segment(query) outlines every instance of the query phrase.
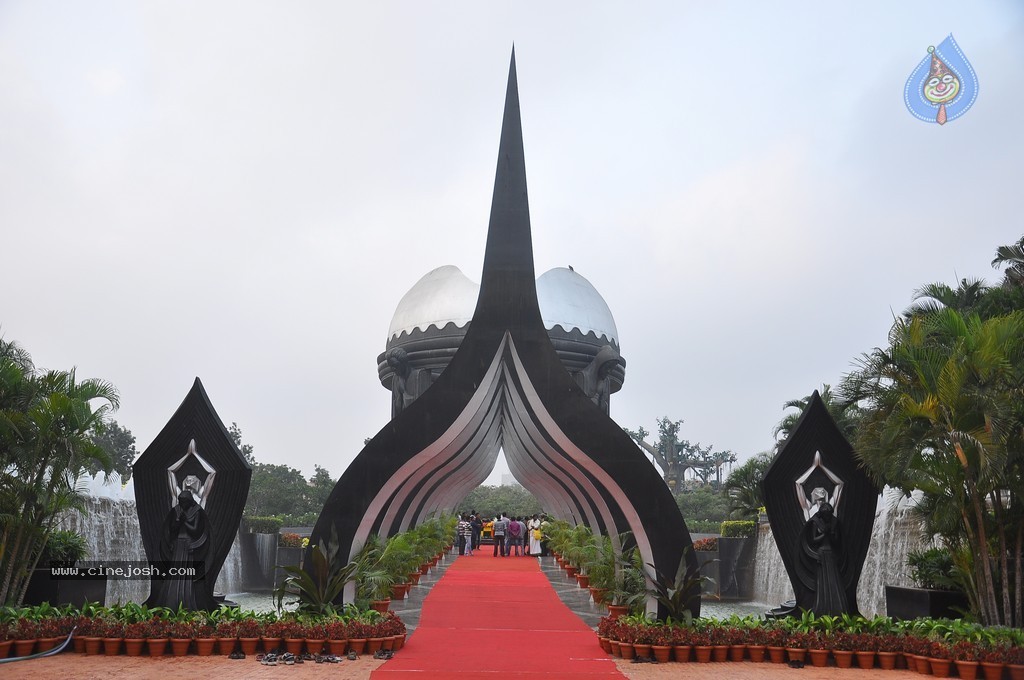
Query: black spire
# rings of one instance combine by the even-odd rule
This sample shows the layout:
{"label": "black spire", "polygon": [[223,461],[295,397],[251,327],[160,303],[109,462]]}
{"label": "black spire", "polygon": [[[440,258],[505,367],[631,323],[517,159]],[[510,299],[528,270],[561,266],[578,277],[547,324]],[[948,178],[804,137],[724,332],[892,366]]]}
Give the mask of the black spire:
{"label": "black spire", "polygon": [[532,302],[525,306],[536,307],[536,291],[525,165],[514,47],[509,72],[490,217],[477,311],[483,311],[485,299],[492,305],[499,301],[507,301],[513,291]]}

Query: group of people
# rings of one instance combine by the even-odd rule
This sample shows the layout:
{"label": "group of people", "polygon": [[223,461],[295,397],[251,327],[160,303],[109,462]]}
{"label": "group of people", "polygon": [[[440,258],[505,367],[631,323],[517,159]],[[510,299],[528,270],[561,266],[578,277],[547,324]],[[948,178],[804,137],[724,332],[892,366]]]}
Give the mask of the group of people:
{"label": "group of people", "polygon": [[[509,517],[504,513],[500,513],[492,522],[493,556],[542,556],[546,553],[543,532],[546,522],[538,513],[530,517]],[[479,549],[484,522],[477,513],[473,511],[462,515],[458,524],[458,543],[460,555],[472,555],[473,551]]]}
{"label": "group of people", "polygon": [[532,518],[518,517],[509,518],[504,513],[500,513],[493,522],[492,531],[494,543],[493,556],[501,556],[506,557],[514,553],[515,556],[534,556],[538,557],[542,555],[543,523],[538,514],[534,514]]}

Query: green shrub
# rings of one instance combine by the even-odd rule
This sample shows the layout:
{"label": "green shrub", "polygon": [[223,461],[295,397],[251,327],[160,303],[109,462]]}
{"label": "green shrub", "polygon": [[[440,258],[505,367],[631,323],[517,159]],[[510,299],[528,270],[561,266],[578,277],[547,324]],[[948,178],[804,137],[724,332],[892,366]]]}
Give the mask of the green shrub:
{"label": "green shrub", "polygon": [[250,533],[267,534],[274,534],[278,533],[283,525],[282,519],[275,517],[247,517],[243,520]]}
{"label": "green shrub", "polygon": [[723,538],[744,538],[756,536],[756,521],[740,520],[733,521],[725,521],[720,524],[720,533]]}
{"label": "green shrub", "polygon": [[720,521],[708,520],[686,520],[687,528],[691,534],[696,533],[716,534],[719,533],[720,527]]}

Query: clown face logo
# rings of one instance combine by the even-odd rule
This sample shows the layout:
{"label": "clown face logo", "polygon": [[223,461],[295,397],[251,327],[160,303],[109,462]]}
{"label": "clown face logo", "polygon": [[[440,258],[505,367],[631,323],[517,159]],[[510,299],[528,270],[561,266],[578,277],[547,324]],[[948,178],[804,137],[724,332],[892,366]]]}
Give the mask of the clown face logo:
{"label": "clown face logo", "polygon": [[908,110],[920,120],[941,125],[962,115],[972,106],[977,96],[978,85],[974,70],[951,35],[936,47],[929,47],[928,54],[918,65],[907,81],[904,96]]}

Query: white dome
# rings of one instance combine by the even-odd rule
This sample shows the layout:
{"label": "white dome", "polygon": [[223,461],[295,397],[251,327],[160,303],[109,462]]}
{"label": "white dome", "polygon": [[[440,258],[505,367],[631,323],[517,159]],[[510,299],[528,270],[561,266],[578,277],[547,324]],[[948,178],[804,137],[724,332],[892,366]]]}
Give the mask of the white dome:
{"label": "white dome", "polygon": [[427,330],[431,324],[441,329],[451,321],[459,327],[465,326],[472,319],[479,291],[479,285],[468,279],[459,268],[452,265],[446,265],[433,270],[422,277],[401,299],[392,318],[388,335],[389,340],[405,332],[410,334],[414,329]]}
{"label": "white dome", "polygon": [[544,326],[550,330],[557,324],[567,331],[577,328],[585,335],[592,331],[598,338],[604,337],[618,345],[618,334],[612,314],[604,299],[586,278],[567,268],[556,268],[542,274],[537,281],[537,294]]}
{"label": "white dome", "polygon": [[[454,265],[446,265],[433,270],[421,278],[401,299],[390,324],[388,340],[417,329],[426,330],[432,325],[440,329],[452,321],[460,329],[471,321],[479,293],[479,284],[470,280]],[[557,325],[567,332],[577,328],[585,335],[592,332],[599,338],[603,337],[618,344],[618,336],[614,320],[606,302],[589,281],[579,274],[566,268],[555,268],[541,275],[537,281],[537,296],[545,329],[551,330]]]}

